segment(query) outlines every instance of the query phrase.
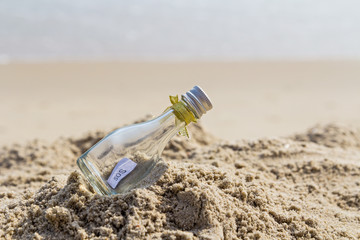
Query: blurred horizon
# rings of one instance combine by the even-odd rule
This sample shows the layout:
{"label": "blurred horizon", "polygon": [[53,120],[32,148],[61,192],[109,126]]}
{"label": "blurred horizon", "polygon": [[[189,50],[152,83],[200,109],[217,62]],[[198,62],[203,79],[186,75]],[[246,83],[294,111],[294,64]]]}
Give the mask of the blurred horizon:
{"label": "blurred horizon", "polygon": [[5,1],[0,1],[0,63],[36,61],[115,61],[231,61],[264,60],[360,60],[359,2],[352,0],[339,1],[331,0],[276,1],[256,0],[222,2],[213,0],[207,1],[128,1],[120,2],[112,0],[106,2],[81,0],[77,1],[64,1],[56,0],[48,2],[44,0],[24,1]]}
{"label": "blurred horizon", "polygon": [[145,114],[161,112],[169,104],[167,95],[185,92],[195,85],[202,86],[214,102],[214,110],[209,112],[203,122],[216,136],[231,140],[283,135],[302,130],[314,124],[335,121],[359,124],[360,98],[358,91],[360,84],[360,16],[359,12],[360,2],[353,0],[292,0],[238,0],[225,1],[205,0],[180,0],[168,1],[160,0],[134,1],[42,0],[2,0],[0,6],[0,110],[3,115],[0,122],[0,143],[37,138],[48,139],[85,132],[89,129],[108,129],[128,123]]}

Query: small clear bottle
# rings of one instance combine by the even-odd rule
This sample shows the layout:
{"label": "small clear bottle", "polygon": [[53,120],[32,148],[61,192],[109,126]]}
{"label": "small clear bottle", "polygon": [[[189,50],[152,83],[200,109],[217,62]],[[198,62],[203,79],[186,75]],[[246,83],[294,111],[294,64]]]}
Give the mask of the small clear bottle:
{"label": "small clear bottle", "polygon": [[210,100],[203,90],[196,85],[193,89],[182,95],[180,102],[176,97],[169,97],[173,105],[162,114],[156,118],[145,122],[123,127],[112,132],[97,143],[78,158],[77,164],[86,178],[98,194],[103,195],[109,195],[123,193],[139,186],[139,182],[143,181],[154,169],[157,164],[162,161],[161,156],[163,150],[168,142],[175,134],[179,132],[187,135],[186,125],[197,120],[205,113],[212,108],[212,104]]}

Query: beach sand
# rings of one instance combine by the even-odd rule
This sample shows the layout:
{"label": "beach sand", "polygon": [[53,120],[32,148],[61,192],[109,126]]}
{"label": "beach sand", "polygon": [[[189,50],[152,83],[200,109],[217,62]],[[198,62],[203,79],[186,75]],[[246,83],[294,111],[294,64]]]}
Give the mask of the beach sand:
{"label": "beach sand", "polygon": [[[0,107],[3,114],[1,125],[0,170],[0,238],[11,239],[253,239],[360,239],[360,132],[358,127],[360,104],[358,92],[360,70],[358,62],[296,63],[279,63],[129,63],[13,64],[0,66],[1,84]],[[111,130],[149,113],[156,115],[169,105],[167,95],[184,93],[196,84],[202,86],[214,103],[214,109],[203,116],[203,122],[190,127],[191,140],[177,136],[168,144],[162,155],[169,167],[164,175],[150,187],[136,189],[127,194],[105,197],[96,195],[83,179],[76,165],[76,159]]]}
{"label": "beach sand", "polygon": [[42,143],[35,140],[23,145],[15,145],[1,149],[0,156],[1,177],[0,182],[1,196],[0,237],[7,239],[181,239],[292,239],[296,238],[315,239],[358,239],[360,235],[359,208],[360,190],[360,130],[332,124],[323,126],[316,126],[303,133],[293,135],[283,138],[269,138],[252,141],[244,140],[233,143],[219,139],[204,131],[199,124],[189,129],[194,136],[190,141],[180,136],[175,137],[168,145],[163,155],[168,165],[167,171],[156,183],[147,188],[138,188],[125,195],[103,196],[96,195],[83,179],[75,164],[75,158],[105,135],[103,131],[94,131],[77,138],[63,138],[51,143]]}
{"label": "beach sand", "polygon": [[114,127],[130,122],[147,114],[159,115],[170,103],[167,95],[183,94],[195,85],[200,85],[212,99],[215,108],[202,118],[204,126],[217,136],[229,140],[233,140],[274,136],[284,136],[297,131],[301,131],[317,123],[327,123],[333,121],[355,124],[360,123],[360,61],[333,61],[323,62],[248,62],[228,63],[224,62],[192,63],[124,63],[120,62],[96,63],[49,63],[0,65],[0,144],[27,141],[35,138],[54,140],[60,136],[78,135],[92,129],[110,130]]}

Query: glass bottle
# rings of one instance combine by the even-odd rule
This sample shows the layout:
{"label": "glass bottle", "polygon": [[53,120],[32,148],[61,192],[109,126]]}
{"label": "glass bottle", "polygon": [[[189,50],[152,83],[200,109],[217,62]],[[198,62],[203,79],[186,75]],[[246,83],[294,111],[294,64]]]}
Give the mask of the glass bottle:
{"label": "glass bottle", "polygon": [[161,153],[170,139],[178,132],[187,135],[186,125],[197,120],[205,113],[212,108],[212,103],[206,94],[199,86],[195,86],[194,88],[181,96],[180,102],[177,97],[169,97],[173,105],[166,109],[164,113],[153,119],[145,122],[123,127],[112,132],[106,136],[78,158],[77,164],[86,178],[98,194],[105,195],[117,194],[126,192],[136,187],[153,171],[155,166],[161,161]]}

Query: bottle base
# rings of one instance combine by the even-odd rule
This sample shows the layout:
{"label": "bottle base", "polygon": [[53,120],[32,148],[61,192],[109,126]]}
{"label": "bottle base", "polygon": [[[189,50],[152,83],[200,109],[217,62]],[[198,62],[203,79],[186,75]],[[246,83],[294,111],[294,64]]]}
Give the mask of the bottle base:
{"label": "bottle base", "polygon": [[90,184],[99,195],[112,195],[117,193],[112,191],[106,186],[101,176],[92,164],[84,158],[80,157],[77,161],[77,164],[83,174]]}

